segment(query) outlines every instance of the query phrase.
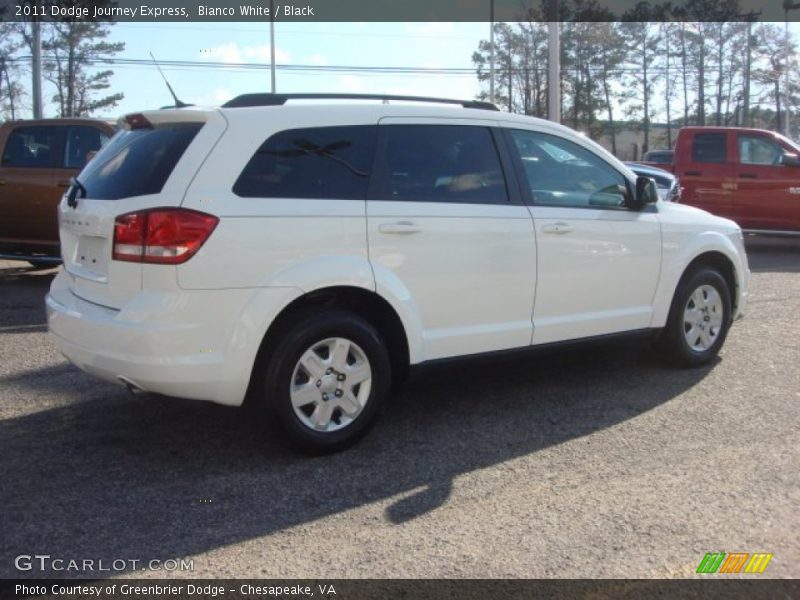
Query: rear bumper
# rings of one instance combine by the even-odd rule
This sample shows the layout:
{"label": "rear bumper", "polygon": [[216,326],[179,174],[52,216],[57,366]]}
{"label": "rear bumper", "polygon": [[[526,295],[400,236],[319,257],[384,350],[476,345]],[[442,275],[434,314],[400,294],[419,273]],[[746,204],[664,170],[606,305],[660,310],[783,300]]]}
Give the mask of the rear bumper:
{"label": "rear bumper", "polygon": [[74,295],[66,285],[66,279],[61,273],[54,281],[46,302],[49,329],[59,349],[68,360],[83,370],[102,379],[124,385],[131,384],[144,391],[235,406],[243,402],[249,383],[252,366],[266,326],[242,319],[247,313],[253,290],[142,292],[125,305],[121,311],[88,302]]}

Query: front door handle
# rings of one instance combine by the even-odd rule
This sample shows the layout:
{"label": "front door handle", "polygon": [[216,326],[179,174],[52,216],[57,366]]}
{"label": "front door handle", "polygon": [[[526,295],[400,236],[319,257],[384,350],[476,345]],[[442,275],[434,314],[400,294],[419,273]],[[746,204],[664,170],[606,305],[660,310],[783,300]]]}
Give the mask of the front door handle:
{"label": "front door handle", "polygon": [[687,176],[702,176],[702,172],[698,171],[686,171],[685,174]]}
{"label": "front door handle", "polygon": [[70,181],[68,180],[62,180],[57,182],[57,186],[60,187],[66,188],[70,186]]}
{"label": "front door handle", "polygon": [[739,177],[741,178],[756,179],[757,179],[757,175],[756,174],[746,173],[740,173]]}
{"label": "front door handle", "polygon": [[410,221],[399,221],[397,222],[380,224],[378,229],[382,233],[407,235],[421,232],[422,230],[418,225]]}
{"label": "front door handle", "polygon": [[559,234],[564,234],[572,232],[573,228],[567,223],[563,222],[557,222],[557,223],[546,225],[541,228],[544,233]]}
{"label": "front door handle", "polygon": [[6,184],[6,180],[2,179],[0,179],[0,185],[4,185]]}

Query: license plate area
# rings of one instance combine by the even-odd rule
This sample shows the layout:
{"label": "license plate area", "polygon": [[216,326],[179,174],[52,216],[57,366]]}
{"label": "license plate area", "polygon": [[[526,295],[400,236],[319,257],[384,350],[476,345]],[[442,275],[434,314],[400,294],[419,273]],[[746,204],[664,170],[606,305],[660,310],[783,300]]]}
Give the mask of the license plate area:
{"label": "license plate area", "polygon": [[107,238],[95,236],[88,236],[84,235],[79,237],[74,258],[73,273],[79,276],[98,281],[105,282],[108,270],[109,255]]}

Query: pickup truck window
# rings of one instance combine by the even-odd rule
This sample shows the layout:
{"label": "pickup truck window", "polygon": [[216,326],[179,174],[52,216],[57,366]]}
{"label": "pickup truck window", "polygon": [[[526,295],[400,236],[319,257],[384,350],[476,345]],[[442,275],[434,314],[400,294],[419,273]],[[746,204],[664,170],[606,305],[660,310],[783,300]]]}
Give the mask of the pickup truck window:
{"label": "pickup truck window", "polygon": [[783,150],[778,144],[767,139],[761,136],[739,134],[738,139],[739,162],[743,164],[766,165],[779,165],[783,154]]}
{"label": "pickup truck window", "polygon": [[2,167],[53,167],[58,166],[59,158],[56,153],[58,134],[58,128],[54,126],[24,126],[13,129],[7,139],[2,158]]}
{"label": "pickup truck window", "polygon": [[727,160],[727,137],[725,133],[701,133],[697,132],[694,136],[692,144],[692,158],[693,162],[706,163],[725,163]]}
{"label": "pickup truck window", "polygon": [[109,138],[106,133],[94,127],[84,126],[70,126],[66,138],[64,157],[64,166],[67,168],[82,168],[86,163],[87,156],[90,152],[99,150]]}

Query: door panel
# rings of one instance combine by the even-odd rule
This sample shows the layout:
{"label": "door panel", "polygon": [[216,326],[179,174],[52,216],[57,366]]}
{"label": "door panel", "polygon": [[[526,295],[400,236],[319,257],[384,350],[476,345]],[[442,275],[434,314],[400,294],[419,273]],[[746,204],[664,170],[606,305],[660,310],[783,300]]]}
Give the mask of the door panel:
{"label": "door panel", "polygon": [[61,168],[61,150],[63,146],[63,129],[54,125],[22,125],[10,131],[7,138],[0,163],[0,240],[58,244],[57,206],[59,200],[66,189],[69,179],[76,171]]}
{"label": "door panel", "polygon": [[789,153],[793,149],[783,148],[773,139],[753,133],[739,133],[737,147],[738,155],[736,164],[737,188],[734,201],[734,212],[732,217],[741,227],[749,229],[800,230],[800,167],[785,166],[779,162],[785,150]]}
{"label": "door panel", "polygon": [[422,327],[424,360],[525,346],[530,345],[532,328],[531,319],[536,272],[536,246],[531,217],[526,207],[510,203],[504,173],[490,128],[460,119],[451,124],[382,120],[375,166],[367,204],[367,222],[370,260],[375,271],[378,293],[388,293],[389,285],[407,289],[406,298]]}
{"label": "door panel", "polygon": [[656,205],[650,205],[642,211],[632,211],[624,208],[633,188],[632,182],[585,143],[542,132],[514,129],[508,131],[507,139],[517,158],[517,169],[529,195],[537,242],[537,279],[533,323],[533,344],[546,343],[646,328],[651,325],[653,300],[659,277],[661,257],[661,234]]}
{"label": "door panel", "polygon": [[701,208],[719,216],[733,218],[734,212],[733,203],[737,182],[736,182],[733,158],[735,140],[725,132],[694,132],[690,143],[686,149],[691,155],[691,161],[678,161],[681,167],[675,171],[684,189],[681,202]]}
{"label": "door panel", "polygon": [[661,256],[661,236],[657,213],[559,207],[532,207],[538,245],[538,273],[534,314],[534,344],[545,343],[646,328],[650,326],[654,293],[658,282]]}

